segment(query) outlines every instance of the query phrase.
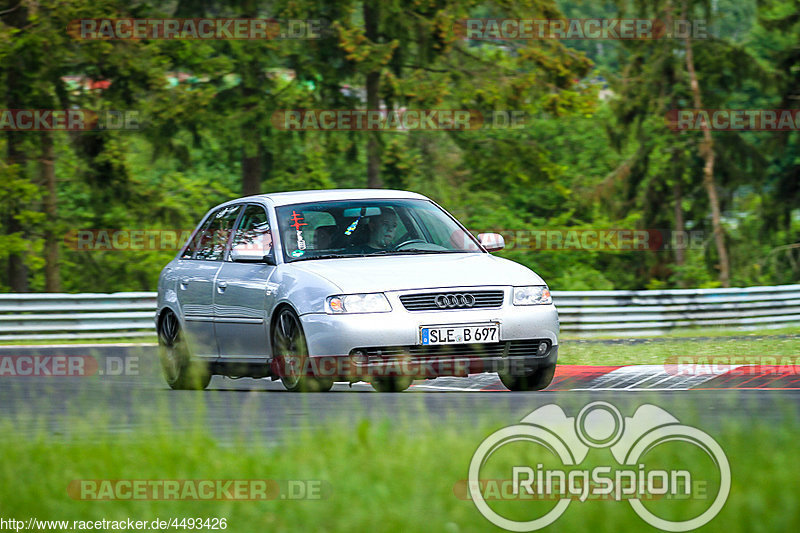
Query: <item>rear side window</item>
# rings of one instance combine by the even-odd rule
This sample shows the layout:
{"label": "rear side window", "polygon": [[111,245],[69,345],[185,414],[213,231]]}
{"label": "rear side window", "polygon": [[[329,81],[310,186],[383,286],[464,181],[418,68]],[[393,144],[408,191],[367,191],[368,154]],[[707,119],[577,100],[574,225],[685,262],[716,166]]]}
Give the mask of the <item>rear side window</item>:
{"label": "rear side window", "polygon": [[201,260],[217,261],[222,260],[225,250],[226,245],[232,231],[238,215],[241,210],[241,204],[223,208],[212,214],[202,230],[198,234],[194,239],[196,248],[193,258]]}

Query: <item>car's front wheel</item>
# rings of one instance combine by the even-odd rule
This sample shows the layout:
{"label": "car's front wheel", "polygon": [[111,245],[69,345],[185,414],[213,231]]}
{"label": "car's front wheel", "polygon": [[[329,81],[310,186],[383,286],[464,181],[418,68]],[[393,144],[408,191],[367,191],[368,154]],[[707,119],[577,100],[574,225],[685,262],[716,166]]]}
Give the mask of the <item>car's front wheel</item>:
{"label": "car's front wheel", "polygon": [[373,378],[371,384],[376,391],[381,392],[401,392],[409,388],[413,380],[411,377],[403,376],[385,376],[387,377]]}
{"label": "car's front wheel", "polygon": [[513,375],[500,373],[500,378],[503,384],[511,391],[537,391],[546,388],[552,381],[555,371],[556,365],[549,365],[537,369],[528,375]]}
{"label": "car's front wheel", "polygon": [[205,363],[192,357],[181,328],[179,320],[174,313],[167,311],[160,322],[158,333],[159,353],[161,363],[166,382],[172,389],[181,390],[201,390],[206,388],[211,380],[211,376]]}
{"label": "car's front wheel", "polygon": [[279,312],[272,328],[271,336],[272,340],[273,356],[278,360],[281,380],[285,388],[292,392],[327,392],[332,388],[334,380],[310,376],[308,370],[308,348],[299,318],[293,311],[287,308],[282,308]]}

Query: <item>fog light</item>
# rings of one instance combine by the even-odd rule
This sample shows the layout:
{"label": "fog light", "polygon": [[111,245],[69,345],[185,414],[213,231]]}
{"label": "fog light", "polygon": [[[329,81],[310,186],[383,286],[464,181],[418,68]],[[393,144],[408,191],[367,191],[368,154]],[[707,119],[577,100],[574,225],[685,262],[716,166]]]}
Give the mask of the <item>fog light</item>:
{"label": "fog light", "polygon": [[538,356],[542,356],[548,351],[549,345],[548,343],[543,341],[539,344],[537,354]]}
{"label": "fog light", "polygon": [[368,359],[365,352],[361,350],[353,350],[351,353],[351,357],[353,361],[357,364],[366,364],[368,361]]}

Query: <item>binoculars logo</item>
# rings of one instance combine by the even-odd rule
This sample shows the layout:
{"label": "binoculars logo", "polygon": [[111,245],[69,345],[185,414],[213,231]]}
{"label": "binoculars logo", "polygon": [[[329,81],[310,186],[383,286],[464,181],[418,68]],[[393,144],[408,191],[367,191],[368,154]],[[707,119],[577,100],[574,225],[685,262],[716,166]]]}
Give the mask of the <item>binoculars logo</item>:
{"label": "binoculars logo", "polygon": [[[730,490],[731,478],[729,462],[720,445],[708,434],[694,427],[681,424],[673,415],[655,405],[642,404],[631,417],[623,417],[617,408],[607,402],[597,401],[587,405],[574,417],[568,417],[558,405],[552,404],[536,409],[517,424],[503,428],[490,435],[479,445],[470,462],[468,480],[470,497],[481,514],[492,523],[510,531],[525,532],[537,530],[551,524],[563,514],[573,499],[583,501],[591,497],[628,501],[639,517],[654,527],[673,532],[691,531],[707,523],[717,515],[726,502]],[[543,470],[542,465],[521,465],[512,467],[512,490],[515,497],[522,492],[556,500],[556,504],[540,517],[525,521],[513,520],[503,516],[489,506],[482,491],[481,471],[489,459],[504,446],[511,443],[528,443],[542,447],[560,462],[565,468]],[[692,473],[686,470],[646,470],[641,460],[656,447],[666,442],[696,446],[710,458],[719,475],[719,485],[715,495],[707,494],[712,503],[696,516],[683,520],[668,520],[659,516],[643,504],[642,500],[654,495],[684,499],[691,497]],[[592,448],[608,448],[619,467],[613,473],[610,465],[583,469],[578,468]]]}

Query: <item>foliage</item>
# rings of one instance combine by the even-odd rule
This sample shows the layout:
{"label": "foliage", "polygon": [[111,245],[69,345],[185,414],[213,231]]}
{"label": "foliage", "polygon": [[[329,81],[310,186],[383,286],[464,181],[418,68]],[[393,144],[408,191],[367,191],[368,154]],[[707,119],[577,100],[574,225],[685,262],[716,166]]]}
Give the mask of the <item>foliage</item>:
{"label": "foliage", "polygon": [[[525,113],[521,127],[455,132],[417,131],[379,134],[380,174],[385,187],[418,191],[433,198],[475,231],[533,232],[548,229],[651,229],[701,232],[705,236],[681,256],[674,250],[619,252],[587,250],[522,250],[512,247],[498,254],[531,266],[555,289],[667,288],[718,285],[708,203],[701,184],[703,161],[698,151],[698,132],[672,133],[664,122],[666,110],[692,106],[680,41],[467,41],[455,31],[460,19],[472,17],[543,18],[654,17],[683,5],[676,0],[586,2],[582,0],[493,2],[430,0],[380,2],[377,38],[367,38],[363,2],[253,1],[128,3],[116,0],[44,0],[34,3],[0,2],[0,109],[136,110],[141,116],[139,131],[54,132],[56,216],[46,215],[47,185],[41,178],[43,135],[39,132],[4,133],[0,145],[0,291],[45,290],[48,234],[67,235],[81,229],[191,229],[210,206],[248,192],[367,186],[367,132],[284,132],[271,121],[274,110],[364,108],[365,75],[379,71],[381,104],[391,108],[476,109],[486,114],[512,109]],[[791,283],[800,281],[800,159],[798,133],[715,132],[716,173],[734,285]],[[796,45],[800,30],[796,0],[689,2],[694,16],[709,19],[712,38],[695,41],[695,58],[706,108],[768,109],[796,107],[800,58]],[[71,19],[105,17],[195,17],[200,16],[317,19],[325,22],[319,40],[191,41],[174,40],[79,41],[63,31]],[[58,273],[64,291],[154,290],[159,269],[176,250],[78,251],[59,238]],[[86,80],[109,82],[104,89],[87,88]]]}
{"label": "foliage", "polygon": [[[488,530],[489,523],[462,491],[475,450],[489,434],[517,422],[531,409],[498,404],[490,413],[471,414],[469,423],[455,415],[430,408],[412,393],[395,400],[412,415],[392,418],[351,408],[345,412],[329,413],[323,424],[267,430],[242,423],[224,442],[208,428],[209,413],[199,398],[182,398],[183,416],[177,420],[166,414],[174,411],[176,399],[156,394],[156,402],[133,403],[122,420],[111,418],[104,403],[92,406],[80,401],[53,420],[46,414],[31,415],[40,431],[24,416],[20,422],[2,424],[0,490],[4,512],[20,521],[32,516],[39,520],[110,521],[199,518],[225,518],[228,532],[263,530],[342,531],[362,530],[479,532]],[[704,403],[675,402],[681,422],[709,433],[720,444],[730,464],[732,484],[726,503],[707,528],[720,531],[797,531],[800,519],[794,496],[800,486],[794,465],[798,426],[795,407],[787,402],[763,417],[715,421]],[[133,497],[94,501],[105,493],[90,491],[84,498],[67,487],[82,480],[122,480],[270,480],[278,490],[267,500],[237,501],[240,491],[215,500]],[[567,531],[581,531],[590,523],[594,532],[641,530],[647,527],[625,501],[574,501],[556,523]],[[647,465],[662,463],[687,469],[694,479],[711,487],[719,471],[705,454],[667,444],[647,453]],[[552,462],[552,453],[541,447],[504,447],[502,469],[493,480],[510,475],[511,466]],[[491,507],[517,520],[530,520],[545,513],[535,502],[493,502]],[[617,464],[606,450],[591,450],[580,466],[587,469]],[[256,408],[262,401],[254,399],[238,411],[234,406],[227,411],[236,419],[264,419]],[[301,495],[297,490],[287,494],[287,480],[305,481],[320,492]],[[625,415],[654,400],[645,393],[624,404]],[[567,413],[578,412],[584,400],[565,397],[558,402]],[[759,404],[738,400],[736,404],[752,413]],[[484,479],[496,471],[490,463],[482,468]],[[296,409],[310,410],[302,398],[293,401]],[[25,431],[26,439],[10,437]],[[696,506],[698,498],[683,501]],[[665,507],[648,507],[657,513]]]}

